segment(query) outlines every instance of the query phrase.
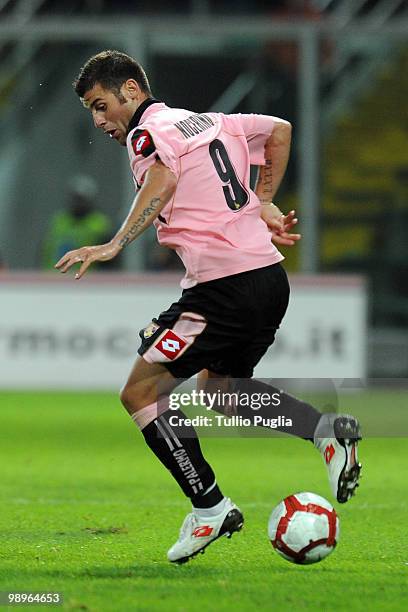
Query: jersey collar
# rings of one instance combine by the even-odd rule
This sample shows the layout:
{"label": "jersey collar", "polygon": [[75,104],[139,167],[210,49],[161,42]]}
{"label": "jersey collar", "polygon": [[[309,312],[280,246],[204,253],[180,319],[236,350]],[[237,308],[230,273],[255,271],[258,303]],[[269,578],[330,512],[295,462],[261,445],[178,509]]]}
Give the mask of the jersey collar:
{"label": "jersey collar", "polygon": [[127,133],[129,134],[131,130],[138,126],[141,120],[142,116],[147,108],[156,103],[161,103],[161,101],[157,99],[153,98],[149,98],[144,100],[137,109],[129,123]]}

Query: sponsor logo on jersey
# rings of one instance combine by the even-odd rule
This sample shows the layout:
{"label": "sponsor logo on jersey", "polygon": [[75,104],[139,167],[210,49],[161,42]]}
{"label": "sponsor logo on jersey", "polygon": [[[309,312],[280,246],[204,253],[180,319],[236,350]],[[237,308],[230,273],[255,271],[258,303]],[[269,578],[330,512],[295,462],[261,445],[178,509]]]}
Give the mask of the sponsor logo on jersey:
{"label": "sponsor logo on jersey", "polygon": [[169,359],[173,360],[178,357],[179,353],[183,350],[186,345],[186,341],[181,338],[177,335],[171,330],[168,330],[166,333],[159,341],[156,345],[156,348],[164,355]]}
{"label": "sponsor logo on jersey", "polygon": [[143,136],[139,137],[135,145],[135,151],[138,153],[142,151],[142,148],[146,141],[147,140],[147,136]]}
{"label": "sponsor logo on jersey", "polygon": [[146,130],[135,130],[132,136],[131,140],[132,148],[136,156],[142,155],[143,157],[147,157],[151,155],[156,149],[151,134]]}

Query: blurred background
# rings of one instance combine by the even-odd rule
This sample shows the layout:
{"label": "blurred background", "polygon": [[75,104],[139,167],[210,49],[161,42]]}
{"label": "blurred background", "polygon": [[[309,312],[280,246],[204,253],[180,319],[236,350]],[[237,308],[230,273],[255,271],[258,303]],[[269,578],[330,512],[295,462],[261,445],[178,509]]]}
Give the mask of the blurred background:
{"label": "blurred background", "polygon": [[[293,124],[293,151],[286,176],[276,201],[283,210],[297,209],[303,239],[299,247],[284,250],[288,270],[295,279],[312,278],[316,301],[310,307],[312,343],[318,324],[319,289],[327,287],[327,279],[344,278],[338,285],[339,296],[345,292],[345,278],[363,277],[366,319],[360,323],[362,367],[356,368],[355,376],[408,377],[408,147],[408,6],[403,0],[125,0],[0,0],[0,181],[0,290],[5,305],[7,287],[16,288],[18,277],[25,286],[30,273],[51,271],[54,262],[69,248],[107,240],[125,217],[134,193],[126,151],[98,133],[70,86],[87,57],[105,48],[115,48],[135,56],[145,67],[155,96],[170,105],[199,111],[252,112],[281,116]],[[182,271],[176,256],[156,245],[154,231],[149,231],[112,266],[116,272],[157,274]],[[361,302],[356,312],[344,310],[343,316],[360,320]],[[8,355],[15,355],[15,340],[8,339]],[[7,302],[10,313],[14,308],[12,300]],[[333,352],[339,346],[333,335]]]}

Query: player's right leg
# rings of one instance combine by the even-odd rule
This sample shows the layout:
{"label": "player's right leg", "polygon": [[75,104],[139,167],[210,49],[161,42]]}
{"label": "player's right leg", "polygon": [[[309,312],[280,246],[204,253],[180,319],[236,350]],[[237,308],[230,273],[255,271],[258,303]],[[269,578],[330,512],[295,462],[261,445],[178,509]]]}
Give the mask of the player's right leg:
{"label": "player's right leg", "polygon": [[[250,343],[245,345],[245,360],[235,358],[236,352],[231,353],[231,371],[235,381],[235,389],[248,395],[276,393],[279,398],[279,404],[274,411],[273,406],[258,409],[257,414],[265,417],[283,415],[288,417],[289,426],[278,426],[277,430],[311,441],[320,452],[326,464],[330,483],[333,494],[340,503],[346,502],[355,494],[362,465],[358,462],[357,447],[361,436],[359,423],[354,417],[342,414],[322,414],[312,405],[280,389],[252,378],[254,368],[268,348],[274,341],[275,335],[285,314],[289,293],[289,287],[285,271],[280,265],[258,272],[259,279],[255,279],[253,287],[254,309],[257,314],[256,319],[262,322],[253,335]],[[251,409],[237,406],[238,411],[248,416]]]}
{"label": "player's right leg", "polygon": [[321,454],[328,470],[329,481],[333,494],[339,503],[346,503],[355,493],[360,475],[361,465],[358,460],[358,443],[361,438],[360,426],[356,418],[350,415],[342,414],[326,413],[321,416],[314,435],[314,444]]}
{"label": "player's right leg", "polygon": [[319,451],[327,467],[330,486],[333,494],[339,503],[345,503],[354,495],[357,488],[361,470],[361,464],[358,460],[358,443],[361,438],[360,426],[356,418],[350,415],[331,413],[320,413],[313,406],[262,381],[254,379],[232,379],[211,371],[206,370],[199,373],[197,385],[198,389],[210,394],[214,397],[219,394],[245,393],[246,397],[253,395],[272,396],[277,393],[281,399],[278,407],[265,406],[255,411],[249,406],[247,400],[242,406],[238,400],[233,406],[223,406],[212,405],[213,409],[229,416],[237,415],[249,420],[256,426],[255,416],[262,417],[261,426],[269,428],[270,419],[283,415],[290,418],[291,426],[277,424],[276,430],[312,441]]}
{"label": "player's right leg", "polygon": [[[184,521],[177,541],[168,552],[168,557],[171,562],[184,563],[193,557],[222,535],[229,536],[242,528],[243,518],[239,509],[227,498],[221,492],[217,484],[213,470],[203,456],[198,438],[194,428],[187,424],[178,425],[173,423],[175,412],[168,407],[168,395],[179,382],[161,363],[149,363],[140,357],[136,362],[127,382],[121,393],[122,402],[134,421],[139,427],[148,445],[157,457],[173,476],[185,494],[192,502],[193,510]],[[178,409],[176,423],[182,422],[185,415]]]}

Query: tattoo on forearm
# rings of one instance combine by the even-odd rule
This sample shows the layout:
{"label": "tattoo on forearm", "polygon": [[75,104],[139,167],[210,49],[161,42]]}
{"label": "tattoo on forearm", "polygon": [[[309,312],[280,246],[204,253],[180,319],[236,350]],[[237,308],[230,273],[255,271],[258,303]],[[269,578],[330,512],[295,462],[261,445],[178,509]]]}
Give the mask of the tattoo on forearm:
{"label": "tattoo on forearm", "polygon": [[120,247],[124,247],[131,242],[134,237],[138,234],[145,224],[147,219],[155,212],[162,201],[160,197],[156,197],[151,200],[149,204],[143,211],[119,242]]}
{"label": "tattoo on forearm", "polygon": [[271,202],[274,194],[273,189],[273,178],[272,159],[265,159],[265,165],[261,167],[260,171],[259,190],[259,197],[262,204],[267,204]]}

